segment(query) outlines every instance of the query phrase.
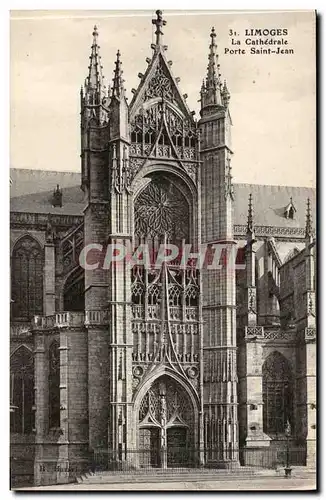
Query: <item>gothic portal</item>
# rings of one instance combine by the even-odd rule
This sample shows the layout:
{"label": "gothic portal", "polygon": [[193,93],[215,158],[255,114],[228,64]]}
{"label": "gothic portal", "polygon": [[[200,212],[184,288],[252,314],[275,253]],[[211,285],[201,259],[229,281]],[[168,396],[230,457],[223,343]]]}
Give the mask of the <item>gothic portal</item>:
{"label": "gothic portal", "polygon": [[[220,240],[229,241],[233,239],[232,216],[233,189],[231,179],[231,161],[229,95],[226,85],[221,83],[216,51],[215,33],[212,29],[207,76],[201,90],[201,120],[197,122],[188,107],[166,57],[166,48],[163,43],[162,14],[158,10],[156,21],[156,43],[152,45],[152,57],[130,104],[126,100],[119,51],[116,60],[112,90],[105,94],[95,28],[89,74],[81,95],[82,117],[82,184],[87,202],[84,227],[86,241],[101,244],[107,239],[111,244],[131,245],[135,249],[146,245],[150,259],[157,256],[162,243],[175,245],[179,250],[174,260],[158,268],[137,264],[130,271],[122,266],[107,270],[85,271],[85,309],[109,309],[109,346],[105,345],[107,328],[97,328],[88,333],[89,354],[103,345],[94,363],[107,366],[110,383],[100,383],[93,366],[88,380],[92,388],[89,403],[90,421],[97,421],[97,427],[90,431],[90,446],[98,446],[105,435],[110,448],[118,450],[120,459],[126,455],[128,449],[141,446],[152,450],[151,460],[165,464],[172,461],[170,450],[173,443],[186,442],[192,453],[197,449],[197,462],[201,460],[199,451],[205,447],[204,436],[211,447],[227,450],[227,457],[221,453],[221,460],[238,462],[238,445],[235,304],[235,275],[224,270],[214,277],[189,261],[181,263],[180,257],[185,248],[190,247],[192,253],[198,251],[202,243],[207,244]],[[219,375],[207,384],[203,368],[208,366],[209,359],[223,367]],[[212,431],[210,421],[218,419],[218,431]],[[212,219],[212,207],[216,207],[216,215]],[[99,421],[99,400],[102,404]],[[113,424],[107,428],[107,420]]]}
{"label": "gothic portal", "polygon": [[[314,189],[237,184],[232,179],[230,95],[226,83],[222,83],[214,27],[211,31],[207,71],[200,90],[200,116],[197,121],[180,89],[179,80],[173,76],[162,32],[165,21],[157,10],[152,55],[129,104],[126,98],[120,51],[117,55],[112,88],[104,87],[98,41],[98,30],[94,28],[88,76],[81,91],[81,175],[50,172],[32,182],[17,182],[25,173],[14,173],[13,189],[39,184],[41,193],[13,197],[11,208],[12,267],[11,396],[12,463],[19,469],[22,456],[37,484],[65,483],[100,463],[103,468],[228,467],[266,463],[273,466],[289,441],[294,450],[298,466],[315,461],[316,421],[315,366],[316,351],[315,316],[315,245],[312,217]],[[105,250],[110,245],[139,253],[137,263],[104,266],[102,253],[88,259],[86,268],[80,264],[81,251],[91,245]],[[218,269],[200,261],[200,249],[206,248],[209,256],[220,241],[226,246]],[[172,258],[155,267],[162,244],[176,250]],[[223,265],[233,251],[242,267]],[[48,186],[52,173],[55,185]],[[254,216],[254,202],[260,208]]]}

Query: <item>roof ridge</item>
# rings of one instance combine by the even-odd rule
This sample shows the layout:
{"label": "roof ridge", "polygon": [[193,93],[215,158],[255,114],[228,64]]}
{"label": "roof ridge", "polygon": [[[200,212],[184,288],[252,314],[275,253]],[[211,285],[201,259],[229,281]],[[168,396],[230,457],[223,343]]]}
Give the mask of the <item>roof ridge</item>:
{"label": "roof ridge", "polygon": [[[239,186],[254,186],[265,187],[263,186],[270,187],[287,188],[296,189],[312,189],[316,191],[317,187],[309,186],[299,186],[275,184],[250,183],[240,182],[235,182],[232,184]],[[24,168],[10,167],[10,171],[23,171],[42,172],[65,174],[76,174],[81,175],[81,171],[73,171],[55,170]]]}
{"label": "roof ridge", "polygon": [[315,190],[317,189],[316,187],[308,186],[295,186],[291,185],[271,184],[267,184],[251,183],[247,183],[235,182],[232,184],[239,186],[246,186],[269,187],[285,188],[296,189],[311,189]]}
{"label": "roof ridge", "polygon": [[53,170],[42,169],[24,168],[25,167],[20,168],[14,167],[10,167],[10,171],[26,171],[39,172],[46,173],[46,172],[59,174],[77,174],[81,175],[81,172],[76,170],[77,171]]}

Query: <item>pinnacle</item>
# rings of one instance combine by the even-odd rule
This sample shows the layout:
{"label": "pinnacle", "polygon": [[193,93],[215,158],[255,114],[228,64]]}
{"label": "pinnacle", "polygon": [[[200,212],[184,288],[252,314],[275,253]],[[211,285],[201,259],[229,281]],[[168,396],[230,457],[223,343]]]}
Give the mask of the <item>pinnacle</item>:
{"label": "pinnacle", "polygon": [[204,82],[201,88],[201,94],[202,108],[212,105],[222,106],[226,105],[222,101],[221,89],[222,85],[221,81],[220,66],[218,62],[218,56],[216,52],[217,46],[215,42],[216,34],[215,29],[213,26],[210,34],[211,42],[209,46],[209,51],[207,71],[206,82]]}
{"label": "pinnacle", "polygon": [[114,74],[112,92],[112,96],[115,96],[119,98],[123,95],[124,91],[124,87],[123,85],[124,81],[122,77],[123,73],[121,69],[122,63],[120,59],[121,55],[119,48],[116,55],[116,58]]}
{"label": "pinnacle", "polygon": [[101,60],[99,53],[99,47],[97,43],[98,35],[98,30],[96,25],[95,25],[92,33],[93,37],[93,43],[91,49],[90,61],[89,70],[89,74],[87,84],[88,87],[98,90],[103,86],[103,80]]}
{"label": "pinnacle", "polygon": [[253,208],[252,199],[252,195],[250,192],[249,196],[248,205],[248,209],[247,228],[247,235],[248,233],[252,234],[253,232],[254,225],[253,220]]}
{"label": "pinnacle", "polygon": [[306,238],[310,238],[312,235],[312,217],[310,204],[310,200],[308,197],[307,201],[306,218],[305,236]]}

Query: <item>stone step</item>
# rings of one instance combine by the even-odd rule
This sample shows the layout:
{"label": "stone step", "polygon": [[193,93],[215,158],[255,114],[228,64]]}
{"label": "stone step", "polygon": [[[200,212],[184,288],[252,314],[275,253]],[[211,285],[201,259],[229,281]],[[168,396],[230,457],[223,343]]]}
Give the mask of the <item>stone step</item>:
{"label": "stone step", "polygon": [[[275,477],[281,473],[271,469],[258,469],[247,467],[241,467],[236,469],[218,469],[214,470],[210,469],[197,470],[175,470],[172,472],[167,470],[155,471],[150,470],[146,471],[134,471],[130,472],[114,471],[116,472],[108,471],[99,472],[78,478],[77,482],[85,484],[113,483],[144,482],[180,481],[190,481],[213,480],[233,477],[235,479],[256,476],[270,476]],[[281,474],[285,474],[282,470]]]}

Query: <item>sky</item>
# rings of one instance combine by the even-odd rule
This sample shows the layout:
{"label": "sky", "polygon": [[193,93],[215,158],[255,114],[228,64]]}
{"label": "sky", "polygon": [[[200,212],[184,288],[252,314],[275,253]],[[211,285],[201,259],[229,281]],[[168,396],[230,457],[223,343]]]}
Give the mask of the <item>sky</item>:
{"label": "sky", "polygon": [[[164,43],[168,45],[167,58],[173,62],[172,73],[181,79],[179,86],[188,96],[187,103],[199,119],[199,93],[202,80],[206,75],[211,27],[215,26],[222,79],[226,79],[231,95],[230,108],[233,124],[232,130],[233,146],[232,171],[235,182],[315,187],[316,177],[315,40],[315,19],[312,11],[263,12],[189,11],[165,11]],[[106,84],[112,81],[116,50],[120,48],[127,94],[131,102],[131,89],[139,86],[138,73],[146,70],[146,57],[151,57],[155,28],[150,21],[155,15],[154,11],[121,12],[115,11],[12,11],[11,16],[10,43],[11,57],[10,112],[11,116],[10,167],[50,170],[80,171],[80,87],[87,76],[93,25],[98,25],[100,50]],[[288,29],[288,46],[294,49],[294,55],[235,55],[225,54],[225,48],[232,48],[229,30],[236,32],[242,48],[251,49],[244,44],[245,29]]]}

